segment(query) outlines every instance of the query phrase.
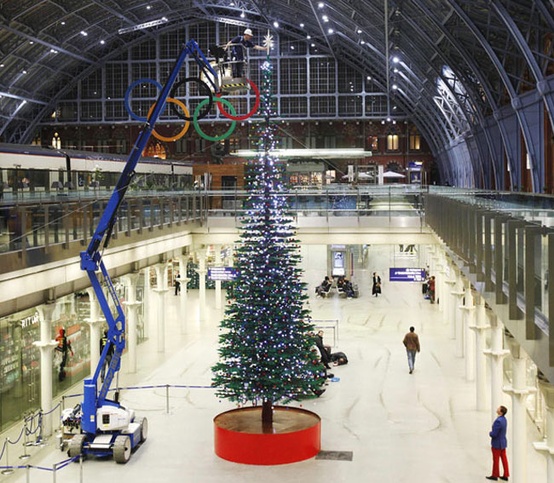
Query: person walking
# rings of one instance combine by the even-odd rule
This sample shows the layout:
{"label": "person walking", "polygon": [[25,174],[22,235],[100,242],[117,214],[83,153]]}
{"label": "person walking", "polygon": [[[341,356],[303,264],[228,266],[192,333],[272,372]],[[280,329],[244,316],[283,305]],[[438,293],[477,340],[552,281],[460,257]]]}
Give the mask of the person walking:
{"label": "person walking", "polygon": [[73,350],[71,346],[71,343],[67,337],[65,329],[60,328],[56,340],[58,343],[56,350],[61,353],[61,360],[59,368],[58,380],[61,382],[66,378],[66,373],[65,368],[68,361],[69,355],[74,356]]}
{"label": "person walking", "polygon": [[[489,480],[501,480],[508,481],[509,477],[509,470],[506,452],[507,444],[507,439],[506,435],[507,431],[507,421],[505,416],[507,412],[507,407],[500,405],[496,411],[497,417],[493,423],[492,429],[489,434],[491,441],[491,446],[493,462],[492,475],[485,478]],[[500,476],[499,460],[502,461],[504,476]]]}
{"label": "person walking", "polygon": [[412,374],[414,370],[415,360],[417,352],[420,352],[419,336],[415,333],[415,329],[412,325],[409,330],[409,332],[404,336],[403,343],[406,348],[409,368],[409,373]]}
{"label": "person walking", "polygon": [[431,276],[429,279],[428,284],[428,293],[431,305],[435,303],[435,284],[436,286],[435,276]]}
{"label": "person walking", "polygon": [[372,293],[376,298],[381,292],[381,280],[380,276],[375,273],[377,272],[373,272],[373,278]]}

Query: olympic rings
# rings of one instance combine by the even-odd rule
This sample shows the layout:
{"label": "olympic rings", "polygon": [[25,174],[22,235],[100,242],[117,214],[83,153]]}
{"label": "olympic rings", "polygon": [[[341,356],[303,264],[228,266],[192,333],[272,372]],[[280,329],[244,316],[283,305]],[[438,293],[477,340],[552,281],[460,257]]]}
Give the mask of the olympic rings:
{"label": "olympic rings", "polygon": [[[201,129],[198,123],[198,113],[205,103],[210,101],[207,99],[203,99],[198,105],[195,109],[193,119],[193,124],[198,134],[203,138],[207,140],[216,142],[224,139],[231,135],[234,130],[236,126],[236,121],[233,120],[229,129],[225,133],[220,136],[210,136],[204,133]],[[217,103],[223,103],[230,109],[232,114],[236,116],[236,111],[231,103],[225,99],[216,97],[214,100]]]}
{"label": "olympic rings", "polygon": [[[176,136],[168,137],[163,136],[157,133],[155,129],[152,131],[152,135],[161,141],[169,142],[173,142],[183,137],[188,130],[190,126],[190,121],[187,120],[185,123],[183,128]],[[187,117],[189,112],[185,104],[178,100],[171,97],[168,97],[166,102],[175,104],[181,108],[184,112]],[[155,102],[150,108],[148,112],[148,118],[149,118],[156,104]],[[207,100],[201,101],[203,102]]]}
{"label": "olympic rings", "polygon": [[[245,120],[250,117],[254,115],[257,111],[259,107],[260,103],[260,94],[259,90],[257,86],[254,82],[247,78],[245,80],[247,81],[254,92],[256,97],[253,108],[246,114],[239,116],[229,114],[219,103],[218,108],[220,113],[227,118],[236,121],[240,121]],[[217,93],[217,97],[220,98],[221,93]]]}
{"label": "olympic rings", "polygon": [[125,106],[128,112],[132,119],[142,122],[147,122],[147,117],[141,117],[135,114],[132,110],[130,103],[130,96],[132,91],[138,84],[145,83],[149,83],[155,86],[161,91],[163,88],[161,84],[155,80],[146,78],[142,78],[135,81],[128,87],[125,96]]}
{"label": "olympic rings", "polygon": [[[176,95],[177,91],[181,85],[185,84],[190,81],[193,81],[198,83],[199,90],[203,92],[209,99],[208,105],[206,107],[203,112],[198,115],[198,119],[202,119],[207,116],[213,104],[213,98],[212,93],[208,85],[202,80],[198,78],[194,77],[189,77],[182,80],[175,84],[170,93],[170,97],[174,98],[178,97]],[[187,112],[187,116],[182,115],[174,105],[170,105],[171,109],[173,113],[182,119],[186,121],[190,121],[193,119],[189,117]]]}

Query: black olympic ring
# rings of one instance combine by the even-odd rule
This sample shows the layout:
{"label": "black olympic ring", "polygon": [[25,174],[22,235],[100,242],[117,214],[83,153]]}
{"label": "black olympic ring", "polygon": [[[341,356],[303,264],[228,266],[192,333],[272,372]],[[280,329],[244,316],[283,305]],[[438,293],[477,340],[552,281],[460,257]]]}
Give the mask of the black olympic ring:
{"label": "black olympic ring", "polygon": [[[207,95],[209,100],[206,107],[201,111],[197,118],[198,119],[202,119],[207,116],[210,111],[213,104],[213,98],[212,93],[208,85],[202,80],[196,77],[189,77],[180,81],[174,85],[169,96],[176,99],[176,93],[179,88],[180,87],[190,81],[198,82],[199,90],[204,92],[201,94]],[[189,117],[184,115],[177,109],[177,105],[172,103],[170,106],[171,111],[177,116],[186,121],[193,121],[193,117]]]}

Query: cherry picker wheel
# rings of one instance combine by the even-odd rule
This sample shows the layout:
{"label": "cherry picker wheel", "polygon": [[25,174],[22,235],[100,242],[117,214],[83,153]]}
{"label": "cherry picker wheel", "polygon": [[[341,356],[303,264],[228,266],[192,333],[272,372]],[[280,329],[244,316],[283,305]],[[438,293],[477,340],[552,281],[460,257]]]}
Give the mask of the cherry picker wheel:
{"label": "cherry picker wheel", "polygon": [[131,456],[131,452],[132,450],[130,437],[125,435],[120,435],[115,438],[113,446],[113,457],[117,464],[124,464],[128,462]]}
{"label": "cherry picker wheel", "polygon": [[137,418],[140,426],[140,443],[145,442],[148,436],[148,421],[146,417],[142,417],[144,418]]}
{"label": "cherry picker wheel", "polygon": [[69,442],[67,455],[71,458],[77,457],[83,453],[83,448],[86,437],[86,435],[82,434],[75,434]]}

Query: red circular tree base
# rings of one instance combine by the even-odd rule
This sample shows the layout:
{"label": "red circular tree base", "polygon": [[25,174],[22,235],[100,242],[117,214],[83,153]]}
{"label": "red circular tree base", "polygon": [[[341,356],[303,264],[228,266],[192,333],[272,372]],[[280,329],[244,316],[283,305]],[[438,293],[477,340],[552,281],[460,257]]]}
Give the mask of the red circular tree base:
{"label": "red circular tree base", "polygon": [[274,465],[298,462],[314,457],[319,453],[321,446],[321,421],[318,415],[304,409],[276,406],[273,410],[273,425],[269,432],[263,428],[261,417],[261,407],[252,407],[236,409],[222,413],[214,418],[214,429],[215,453],[220,457],[226,460],[238,463],[258,465]]}

